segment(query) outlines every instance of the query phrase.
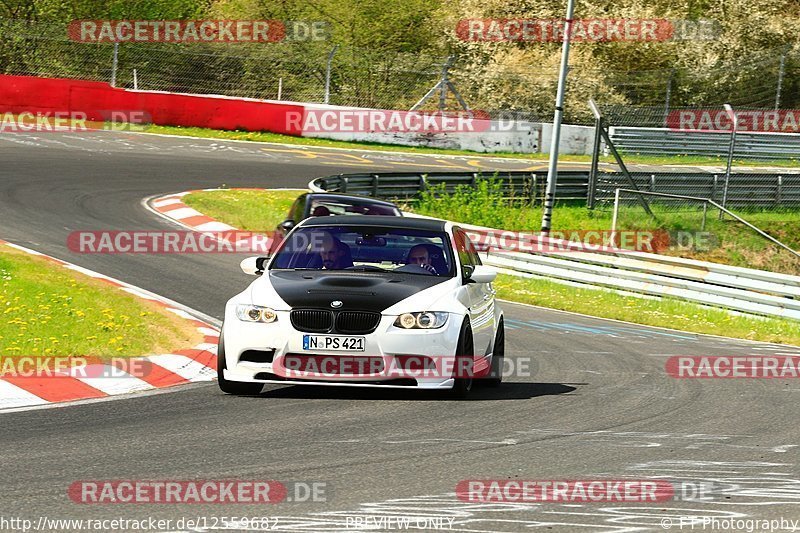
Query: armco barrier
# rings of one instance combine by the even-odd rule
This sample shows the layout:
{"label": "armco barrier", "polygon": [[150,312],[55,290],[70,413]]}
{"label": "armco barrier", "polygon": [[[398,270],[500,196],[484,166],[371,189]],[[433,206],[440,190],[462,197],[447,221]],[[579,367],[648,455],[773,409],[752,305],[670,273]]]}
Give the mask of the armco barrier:
{"label": "armco barrier", "polygon": [[[531,275],[655,296],[667,296],[706,305],[712,305],[746,313],[796,319],[800,320],[800,277],[675,257],[603,247],[586,252],[581,244],[535,236],[532,241],[541,243],[545,252],[522,253],[516,252],[490,252],[484,255],[484,264]],[[468,231],[480,234],[498,230],[477,226],[459,224]]]}
{"label": "armco barrier", "polygon": [[[496,173],[460,172],[408,172],[344,174],[318,178],[310,186],[333,192],[343,192],[383,198],[410,198],[429,188],[444,185],[447,192],[452,192],[460,185],[474,186],[479,180],[495,177],[503,181],[503,189],[507,196],[529,198],[535,203],[541,203],[545,192],[547,176],[546,171],[538,172],[509,171]],[[787,172],[771,175],[744,173],[732,173],[728,191],[728,206],[800,206],[800,173]],[[639,189],[644,191],[695,196],[721,201],[724,185],[725,174],[672,172],[647,173],[634,171],[631,176]],[[559,171],[556,198],[560,200],[586,200],[589,188],[589,170]],[[596,185],[596,201],[613,201],[615,188],[630,188],[630,183],[621,172],[599,172]]]}
{"label": "armco barrier", "polygon": [[[443,187],[447,193],[452,193],[460,186],[473,186],[481,180],[495,178],[502,181],[504,195],[530,199],[534,204],[542,201],[545,192],[547,172],[530,172],[512,171],[494,173],[436,172],[423,173],[409,172],[347,174],[324,177],[313,180],[309,186],[313,190],[328,191],[370,196],[377,198],[411,198],[417,196],[419,192],[436,187]],[[561,200],[580,200],[585,201],[588,189],[588,171],[561,171],[559,175],[559,185],[556,196]]]}
{"label": "armco barrier", "polygon": [[[687,155],[717,157],[728,152],[731,136],[730,132],[698,131],[684,131],[666,128],[653,128],[613,126],[609,128],[609,136],[619,151],[624,153],[660,156],[673,155]],[[757,132],[737,132],[734,158],[743,158],[768,160],[773,159],[788,160],[797,158],[800,151],[800,135],[789,133]]]}
{"label": "armco barrier", "polygon": [[102,112],[115,111],[133,111],[144,112],[155,125],[163,125],[251,131],[266,131],[300,136],[301,132],[287,127],[286,115],[288,111],[304,111],[304,106],[284,103],[213,96],[129,90],[111,87],[108,83],[63,79],[0,75],[0,113],[86,112],[88,120],[100,120],[104,118]]}
{"label": "armco barrier", "polygon": [[[526,236],[529,250],[541,250],[526,253],[498,251],[482,254],[485,264],[523,274],[653,296],[667,296],[706,305],[711,305],[751,314],[782,317],[800,320],[800,276],[796,276],[662,255],[611,248],[587,248],[579,243],[558,240],[536,234]],[[408,198],[434,183],[446,182],[449,189],[461,184],[473,184],[479,175],[432,173],[428,174],[360,174],[334,176],[312,180],[308,189],[317,192],[346,192],[384,198]],[[469,232],[483,235],[499,230],[468,224],[458,224]],[[514,239],[506,239],[507,245],[513,246]],[[410,213],[406,216],[430,218]],[[529,246],[538,242],[541,246]]]}

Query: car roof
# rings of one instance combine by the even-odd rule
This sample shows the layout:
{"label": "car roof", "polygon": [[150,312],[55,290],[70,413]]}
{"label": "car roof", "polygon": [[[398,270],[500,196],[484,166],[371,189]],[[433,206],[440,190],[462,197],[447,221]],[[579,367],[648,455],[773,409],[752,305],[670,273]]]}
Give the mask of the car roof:
{"label": "car roof", "polygon": [[353,195],[349,195],[334,193],[308,193],[308,199],[321,199],[344,200],[351,200],[366,203],[370,203],[393,207],[397,207],[393,202],[368,197]]}
{"label": "car roof", "polygon": [[409,229],[432,231],[445,231],[447,222],[443,220],[435,219],[388,216],[370,215],[346,216],[335,216],[313,217],[305,220],[298,225],[303,227],[342,226],[383,227]]}

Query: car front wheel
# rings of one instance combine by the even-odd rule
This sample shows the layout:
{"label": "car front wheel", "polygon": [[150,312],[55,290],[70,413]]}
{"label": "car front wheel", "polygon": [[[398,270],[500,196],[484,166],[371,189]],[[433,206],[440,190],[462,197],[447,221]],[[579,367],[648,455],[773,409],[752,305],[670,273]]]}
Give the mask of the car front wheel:
{"label": "car front wheel", "polygon": [[486,380],[486,385],[489,387],[497,387],[501,385],[503,376],[504,362],[504,349],[505,345],[504,338],[504,326],[502,318],[499,323],[492,354],[491,369],[491,374]]}
{"label": "car front wheel", "polygon": [[469,394],[472,389],[474,381],[473,377],[474,369],[474,350],[472,330],[469,321],[465,319],[462,325],[456,349],[455,358],[455,382],[450,395],[455,398],[464,398]]}

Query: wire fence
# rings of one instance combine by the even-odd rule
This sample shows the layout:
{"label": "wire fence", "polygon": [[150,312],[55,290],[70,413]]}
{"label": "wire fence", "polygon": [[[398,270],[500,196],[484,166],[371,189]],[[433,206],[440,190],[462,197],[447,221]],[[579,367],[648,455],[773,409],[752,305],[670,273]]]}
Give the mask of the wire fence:
{"label": "wire fence", "polygon": [[[760,235],[715,207],[720,204],[794,250],[800,249],[800,167],[795,160],[800,144],[800,135],[781,131],[781,124],[794,120],[793,110],[737,108],[728,106],[671,109],[612,105],[596,107],[598,115],[596,131],[605,144],[594,156],[593,170],[601,155],[612,155],[619,172],[591,172],[588,205],[608,217],[611,212],[615,229],[623,232],[655,227],[671,240],[663,253],[800,275],[800,262],[796,255]],[[651,157],[654,165],[682,161],[693,165],[649,173],[641,168],[642,155]],[[640,156],[638,169],[625,162],[632,155]],[[778,163],[790,168],[766,167]]]}
{"label": "wire fence", "polygon": [[[75,78],[110,82],[113,78],[119,87],[307,102],[325,102],[338,105],[408,110],[441,79],[447,56],[432,54],[389,52],[344,47],[334,48],[331,42],[240,43],[236,44],[214,43],[181,44],[165,43],[119,43],[116,63],[113,43],[82,43],[69,40],[65,24],[0,19],[0,73]],[[584,103],[588,98],[649,111],[649,118],[640,113],[636,125],[659,127],[673,110],[683,107],[718,106],[725,102],[741,107],[788,108],[800,105],[800,52],[784,48],[705,69],[698,66],[622,72],[584,65],[570,70],[566,119],[576,124],[590,124],[593,118]],[[499,69],[474,57],[456,56],[447,75],[471,109],[509,110],[527,113],[530,117],[550,117],[557,81],[557,69],[525,65]],[[460,108],[452,93],[445,101],[448,109]],[[437,107],[437,97],[429,105]]]}
{"label": "wire fence", "polygon": [[[662,254],[709,261],[796,275],[800,275],[800,258],[793,252],[761,235],[757,231],[732,217],[720,211],[715,205],[702,199],[659,197],[644,194],[651,212],[645,210],[641,201],[642,195],[626,190],[620,190],[615,201],[607,206],[613,210],[612,221],[613,229],[621,235],[632,234],[646,230],[651,231],[654,247]],[[800,225],[800,212],[777,209],[746,210],[735,209],[746,220],[793,250],[800,249],[797,229]]]}
{"label": "wire fence", "polygon": [[[725,105],[713,107],[685,107],[672,109],[613,105],[598,107],[600,125],[595,128],[605,142],[594,158],[612,155],[625,179],[620,183],[620,177],[595,173],[593,192],[597,201],[606,206],[613,198],[615,189],[625,185],[654,193],[675,194],[709,199],[729,208],[752,210],[780,210],[800,208],[800,126],[800,112],[789,109],[757,109]],[[625,160],[637,155],[639,161],[650,159],[654,165],[677,163],[691,164],[694,168],[656,175],[645,171],[625,172]]]}

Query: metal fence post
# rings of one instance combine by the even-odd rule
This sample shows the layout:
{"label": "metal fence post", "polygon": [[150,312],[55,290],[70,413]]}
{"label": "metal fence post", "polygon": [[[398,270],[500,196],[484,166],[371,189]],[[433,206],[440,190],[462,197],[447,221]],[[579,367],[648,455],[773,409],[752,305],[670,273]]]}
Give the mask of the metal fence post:
{"label": "metal fence post", "polygon": [[133,69],[133,86],[134,90],[138,90],[138,80],[137,69]]}
{"label": "metal fence post", "polygon": [[612,244],[616,247],[616,232],[618,216],[620,196],[620,189],[618,186],[615,190],[614,206],[612,218],[611,239]]}
{"label": "metal fence post", "polygon": [[282,97],[282,93],[283,77],[279,78],[278,90],[277,99],[279,101],[281,101]]}
{"label": "metal fence post", "polygon": [[713,178],[712,185],[711,194],[710,196],[711,200],[716,200],[716,196],[718,187],[718,175],[714,173]]}
{"label": "metal fence post", "polygon": [[567,0],[567,11],[564,23],[564,32],[554,113],[549,158],[548,172],[542,214],[541,232],[546,234],[550,232],[557,188],[558,170],[558,158],[563,117],[567,78],[569,70],[569,54],[572,35],[573,19],[575,0]]}
{"label": "metal fence post", "polygon": [[675,74],[675,69],[671,69],[670,74],[668,78],[666,90],[665,104],[664,123],[664,127],[668,127],[668,120],[670,105],[671,96],[673,79]]}
{"label": "metal fence post", "polygon": [[704,202],[703,205],[703,217],[702,219],[700,231],[705,231],[706,224],[707,220],[707,212],[708,202]]}
{"label": "metal fence post", "polygon": [[[730,104],[724,104],[724,107],[732,123],[732,129],[729,147],[725,180],[723,188],[722,206],[727,208],[727,200],[731,173],[736,141],[736,133],[738,125],[738,119]],[[719,219],[722,220],[724,212],[720,210]]]}
{"label": "metal fence post", "polygon": [[114,42],[113,53],[112,65],[111,78],[111,83],[110,83],[112,87],[116,87],[117,72],[118,64],[118,58],[119,42]]}
{"label": "metal fence post", "polygon": [[778,175],[777,177],[776,200],[776,204],[780,205],[782,203],[782,199],[783,179],[781,175]]}
{"label": "metal fence post", "polygon": [[330,98],[330,91],[331,71],[332,61],[335,54],[339,46],[340,45],[335,45],[328,55],[326,70],[325,86],[324,103],[328,105]]}
{"label": "metal fence post", "polygon": [[777,85],[775,107],[775,111],[779,110],[780,105],[781,101],[781,96],[782,88],[785,72],[785,64],[786,54],[781,55],[779,69],[778,80]]}
{"label": "metal fence post", "polygon": [[595,136],[593,144],[593,148],[591,165],[587,190],[587,208],[594,209],[595,205],[597,177],[602,136],[603,120],[602,116],[594,101],[590,98],[589,105],[595,117]]}

